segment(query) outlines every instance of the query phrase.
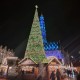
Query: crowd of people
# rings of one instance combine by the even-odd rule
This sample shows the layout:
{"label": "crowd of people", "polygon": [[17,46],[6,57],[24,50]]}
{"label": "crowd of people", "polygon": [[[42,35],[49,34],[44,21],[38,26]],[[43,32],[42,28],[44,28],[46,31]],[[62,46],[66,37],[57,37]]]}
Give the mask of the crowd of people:
{"label": "crowd of people", "polygon": [[64,69],[64,72],[62,74],[61,72],[58,68],[57,70],[52,71],[50,77],[51,80],[80,80],[80,72],[76,71],[78,70],[73,70],[73,71],[70,69]]}

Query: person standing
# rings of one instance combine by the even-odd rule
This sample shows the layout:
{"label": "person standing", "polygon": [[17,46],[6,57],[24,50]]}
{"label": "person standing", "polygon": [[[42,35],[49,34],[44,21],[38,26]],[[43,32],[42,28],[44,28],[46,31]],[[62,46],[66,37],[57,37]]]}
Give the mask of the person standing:
{"label": "person standing", "polygon": [[80,80],[80,71],[77,75],[77,80]]}
{"label": "person standing", "polygon": [[57,80],[60,80],[61,78],[61,74],[59,70],[60,69],[57,69],[56,74]]}
{"label": "person standing", "polygon": [[50,74],[50,79],[53,80],[55,80],[56,76],[55,71],[52,71],[51,76]]}

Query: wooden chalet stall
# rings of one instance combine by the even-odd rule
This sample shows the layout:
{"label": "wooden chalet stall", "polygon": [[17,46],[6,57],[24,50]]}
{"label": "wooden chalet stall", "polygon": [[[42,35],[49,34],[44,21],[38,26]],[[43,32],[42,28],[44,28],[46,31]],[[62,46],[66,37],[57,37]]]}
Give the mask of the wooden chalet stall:
{"label": "wooden chalet stall", "polygon": [[61,65],[62,65],[60,61],[55,57],[52,56],[47,58],[49,60],[48,65],[47,67],[46,67],[48,71],[47,70],[48,74],[48,80],[50,80],[50,78],[51,72],[55,70],[55,72],[57,68],[58,70]]}
{"label": "wooden chalet stall", "polygon": [[37,78],[38,72],[38,65],[35,61],[30,58],[26,58],[20,61],[18,66],[20,67],[23,72],[24,70],[24,74],[27,80],[29,77],[29,80],[33,79],[34,80],[35,80],[36,76]]}
{"label": "wooden chalet stall", "polygon": [[[61,64],[59,60],[55,57],[48,57],[48,58],[43,60],[43,63],[42,61],[40,66],[38,62],[37,64],[33,59],[29,58],[26,58],[22,60],[19,62],[19,66],[20,66],[22,70],[24,70],[26,77],[26,79],[29,78],[29,80],[31,80],[32,78],[30,77],[31,75],[35,77],[35,79],[33,78],[34,79],[32,80],[38,79],[36,78],[40,75],[38,74],[42,75],[43,79],[46,80],[50,80],[50,75],[52,71],[57,69],[57,67],[58,69]],[[40,70],[40,68],[41,68],[41,69]],[[39,72],[40,71],[42,72]],[[31,79],[30,79],[30,78],[31,78]]]}

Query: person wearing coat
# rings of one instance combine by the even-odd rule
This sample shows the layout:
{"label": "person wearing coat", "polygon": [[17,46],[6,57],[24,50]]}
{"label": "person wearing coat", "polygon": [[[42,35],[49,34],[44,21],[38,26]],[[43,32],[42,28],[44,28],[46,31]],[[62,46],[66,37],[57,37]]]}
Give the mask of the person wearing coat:
{"label": "person wearing coat", "polygon": [[53,80],[55,80],[56,76],[55,72],[53,70],[50,76],[50,79]]}

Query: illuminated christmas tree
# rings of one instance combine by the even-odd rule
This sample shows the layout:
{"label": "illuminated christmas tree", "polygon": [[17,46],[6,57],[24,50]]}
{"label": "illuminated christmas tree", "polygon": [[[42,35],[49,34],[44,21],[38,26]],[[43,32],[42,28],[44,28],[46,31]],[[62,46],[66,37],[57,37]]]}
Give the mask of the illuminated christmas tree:
{"label": "illuminated christmas tree", "polygon": [[32,59],[37,63],[44,61],[42,60],[45,59],[45,53],[43,43],[41,31],[40,26],[38,15],[37,8],[38,8],[36,5],[36,9],[34,17],[32,26],[31,31],[29,37],[27,46],[24,58],[30,58]]}

